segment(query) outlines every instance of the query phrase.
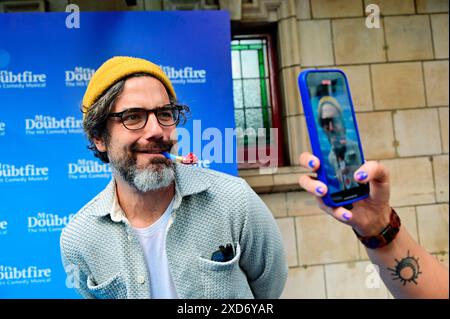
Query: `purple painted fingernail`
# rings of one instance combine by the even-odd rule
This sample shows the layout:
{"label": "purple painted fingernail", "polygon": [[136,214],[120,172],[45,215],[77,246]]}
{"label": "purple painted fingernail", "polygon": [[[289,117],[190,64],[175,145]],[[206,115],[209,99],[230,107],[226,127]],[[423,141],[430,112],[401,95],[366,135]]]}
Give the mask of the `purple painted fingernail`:
{"label": "purple painted fingernail", "polygon": [[320,195],[323,195],[324,193],[323,187],[320,186],[316,188],[316,192]]}
{"label": "purple painted fingernail", "polygon": [[368,176],[368,175],[365,171],[361,171],[356,174],[356,178],[360,181],[361,181],[365,180]]}
{"label": "purple painted fingernail", "polygon": [[348,221],[351,217],[351,214],[347,212],[346,211],[343,215],[343,218]]}
{"label": "purple painted fingernail", "polygon": [[310,160],[308,163],[308,164],[310,168],[314,168],[315,164],[314,160]]}

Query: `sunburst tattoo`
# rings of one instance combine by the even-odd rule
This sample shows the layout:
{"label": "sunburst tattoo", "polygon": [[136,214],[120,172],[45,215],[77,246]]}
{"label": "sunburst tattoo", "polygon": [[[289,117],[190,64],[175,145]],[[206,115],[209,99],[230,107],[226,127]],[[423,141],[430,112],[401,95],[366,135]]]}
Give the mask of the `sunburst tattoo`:
{"label": "sunburst tattoo", "polygon": [[417,281],[416,281],[418,277],[421,273],[419,263],[418,264],[419,259],[409,255],[409,249],[407,256],[400,261],[396,259],[397,265],[393,268],[386,268],[393,272],[390,274],[394,277],[393,280],[397,280],[400,279],[400,282],[404,285],[408,283],[412,282],[417,285]]}

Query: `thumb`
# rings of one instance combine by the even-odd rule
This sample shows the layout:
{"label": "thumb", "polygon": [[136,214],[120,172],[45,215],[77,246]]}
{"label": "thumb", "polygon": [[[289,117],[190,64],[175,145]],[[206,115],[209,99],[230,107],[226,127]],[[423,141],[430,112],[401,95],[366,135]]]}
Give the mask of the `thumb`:
{"label": "thumb", "polygon": [[380,163],[375,161],[369,161],[363,165],[354,173],[354,177],[357,182],[363,184],[370,183],[370,198],[376,202],[380,204],[389,204],[390,190],[390,182],[389,173],[387,169]]}
{"label": "thumb", "polygon": [[354,173],[354,177],[357,182],[362,183],[366,183],[372,181],[375,183],[389,184],[389,174],[387,170],[381,163],[374,161],[369,161],[364,164]]}

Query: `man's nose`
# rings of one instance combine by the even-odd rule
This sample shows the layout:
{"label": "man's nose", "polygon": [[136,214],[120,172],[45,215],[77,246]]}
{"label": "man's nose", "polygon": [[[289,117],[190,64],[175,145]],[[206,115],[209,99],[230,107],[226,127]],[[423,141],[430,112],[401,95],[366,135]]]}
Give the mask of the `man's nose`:
{"label": "man's nose", "polygon": [[330,121],[329,124],[329,130],[332,131],[334,130],[333,121]]}
{"label": "man's nose", "polygon": [[146,124],[143,129],[144,134],[144,138],[147,139],[161,138],[163,135],[163,129],[161,125],[159,123],[154,113],[150,113]]}

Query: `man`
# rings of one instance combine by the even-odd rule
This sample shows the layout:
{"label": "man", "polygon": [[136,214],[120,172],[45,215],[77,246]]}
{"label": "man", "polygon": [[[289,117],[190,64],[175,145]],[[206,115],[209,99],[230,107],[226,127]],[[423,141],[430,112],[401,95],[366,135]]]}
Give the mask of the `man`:
{"label": "man", "polygon": [[327,172],[332,183],[338,190],[344,190],[359,186],[353,178],[353,174],[359,167],[362,163],[358,145],[355,141],[348,140],[346,136],[346,130],[342,110],[337,100],[330,96],[324,96],[319,101],[318,113],[320,125],[325,133],[330,144],[331,148],[328,158],[329,162],[334,169],[334,172]]}
{"label": "man", "polygon": [[75,266],[79,273],[78,290],[85,298],[277,298],[281,295],[287,276],[287,270],[281,237],[271,213],[261,200],[242,179],[213,171],[171,162],[161,154],[170,151],[176,142],[171,140],[176,126],[189,110],[177,104],[175,92],[169,79],[159,67],[146,60],[128,57],[114,57],[103,64],[93,75],[83,99],[84,127],[95,155],[112,166],[113,179],[107,187],[79,211],[61,234],[61,256],[66,269]]}

